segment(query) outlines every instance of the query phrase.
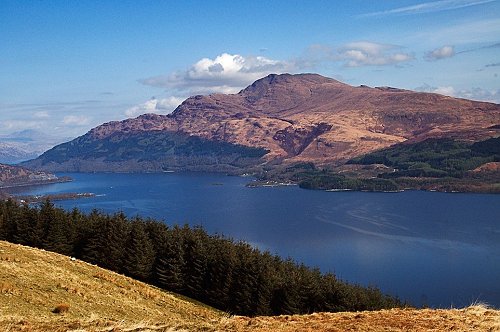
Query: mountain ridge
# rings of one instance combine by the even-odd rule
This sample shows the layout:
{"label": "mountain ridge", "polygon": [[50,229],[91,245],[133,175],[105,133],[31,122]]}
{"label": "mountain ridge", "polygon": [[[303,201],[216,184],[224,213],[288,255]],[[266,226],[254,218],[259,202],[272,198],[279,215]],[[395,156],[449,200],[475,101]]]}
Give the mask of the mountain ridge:
{"label": "mountain ridge", "polygon": [[[496,104],[455,98],[432,93],[418,92],[388,87],[353,86],[316,74],[272,74],[256,81],[236,94],[229,95],[221,94],[199,95],[188,98],[169,115],[145,114],[132,119],[108,122],[91,130],[64,148],[68,150],[82,148],[81,142],[103,142],[141,134],[167,132],[186,137],[197,137],[205,141],[230,144],[266,150],[260,161],[255,160],[252,165],[284,163],[311,162],[317,165],[340,165],[355,157],[403,142],[417,142],[430,138],[452,137],[459,140],[476,141],[499,136],[500,105]],[[33,161],[27,162],[26,166],[53,171],[63,170],[67,171],[76,170],[71,165],[86,162],[76,158],[67,158],[60,162],[54,162],[54,152],[59,146]],[[125,156],[121,161],[128,164],[127,170],[141,171],[140,159],[129,159]],[[160,158],[157,163],[165,165],[151,167],[157,171],[164,167],[169,168],[171,163]],[[115,165],[110,170],[122,168]]]}

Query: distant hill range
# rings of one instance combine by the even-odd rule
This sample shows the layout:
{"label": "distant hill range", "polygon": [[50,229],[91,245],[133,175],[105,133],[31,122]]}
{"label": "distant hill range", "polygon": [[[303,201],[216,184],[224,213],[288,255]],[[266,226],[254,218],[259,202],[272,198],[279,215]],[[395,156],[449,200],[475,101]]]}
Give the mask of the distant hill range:
{"label": "distant hill range", "polygon": [[333,79],[314,74],[273,74],[258,80],[238,93],[230,95],[218,94],[189,97],[170,115],[145,114],[133,119],[106,123],[71,141],[57,146],[23,165],[36,169],[50,171],[126,171],[211,170],[229,172],[243,172],[254,166],[292,165],[299,163],[309,163],[321,167],[336,167],[356,158],[400,143],[413,144],[431,139],[448,139],[471,143],[497,137],[500,133],[500,104],[454,98],[432,93],[417,92],[388,87],[351,86]]}
{"label": "distant hill range", "polygon": [[21,186],[30,185],[35,185],[65,181],[69,180],[66,178],[59,178],[52,174],[41,171],[32,171],[23,167],[10,165],[0,164],[0,190],[4,188]]}
{"label": "distant hill range", "polygon": [[67,138],[59,138],[51,136],[37,130],[30,130],[17,131],[7,135],[0,135],[0,163],[13,164],[36,158],[44,152],[58,144],[59,144],[68,140]]}

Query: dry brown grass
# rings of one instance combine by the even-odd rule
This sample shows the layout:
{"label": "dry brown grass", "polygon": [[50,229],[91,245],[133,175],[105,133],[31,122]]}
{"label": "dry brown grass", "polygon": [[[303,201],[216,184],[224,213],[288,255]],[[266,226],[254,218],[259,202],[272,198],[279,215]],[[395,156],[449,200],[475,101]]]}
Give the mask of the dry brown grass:
{"label": "dry brown grass", "polygon": [[500,311],[489,309],[483,306],[472,306],[464,309],[434,310],[430,309],[421,310],[413,309],[396,309],[368,312],[340,313],[320,313],[309,315],[300,315],[250,318],[246,317],[234,317],[225,321],[221,326],[221,330],[243,332],[243,331],[274,332],[302,331],[319,332],[326,331],[331,332],[352,331],[436,331],[485,331],[489,332],[500,331]]}
{"label": "dry brown grass", "polygon": [[[173,294],[78,260],[72,261],[69,257],[31,248],[0,241],[0,331],[76,331],[80,330],[91,331],[146,331],[145,325],[152,331],[184,330],[214,330],[214,326],[225,314]],[[62,315],[53,313],[56,307],[62,304],[67,305],[69,309]]]}
{"label": "dry brown grass", "polygon": [[[500,311],[477,305],[462,309],[434,310],[396,309],[373,312],[330,313],[252,318],[239,316],[230,316],[211,308],[120,275],[77,260],[73,261],[68,257],[0,241],[0,331],[11,332],[22,331],[26,332],[99,331],[120,332],[159,331],[222,331],[243,332],[248,331],[271,332],[306,331],[322,332],[353,331],[486,331],[491,332],[500,331]],[[52,313],[55,307],[62,304],[70,308],[62,315]]]}

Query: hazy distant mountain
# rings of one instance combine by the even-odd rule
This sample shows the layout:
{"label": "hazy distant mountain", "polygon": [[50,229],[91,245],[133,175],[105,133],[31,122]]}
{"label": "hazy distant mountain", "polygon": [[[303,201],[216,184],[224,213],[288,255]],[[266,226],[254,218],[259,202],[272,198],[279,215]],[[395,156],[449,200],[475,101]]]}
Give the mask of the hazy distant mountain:
{"label": "hazy distant mountain", "polygon": [[23,161],[35,158],[42,154],[44,152],[58,144],[70,140],[69,138],[63,138],[51,136],[39,131],[30,129],[16,132],[6,135],[0,135],[0,163],[14,164]]}
{"label": "hazy distant mountain", "polygon": [[340,165],[355,157],[403,142],[418,142],[430,138],[450,138],[474,142],[499,136],[500,105],[455,98],[432,93],[425,93],[386,87],[351,86],[329,78],[314,74],[284,75],[270,75],[255,82],[237,94],[228,95],[218,94],[189,97],[170,115],[146,114],[133,119],[107,123],[93,129],[86,134],[70,142],[62,144],[46,152],[38,158],[24,164],[34,168],[52,171],[157,171],[173,169],[218,170],[244,169],[250,165],[305,162],[311,162],[317,165]]}

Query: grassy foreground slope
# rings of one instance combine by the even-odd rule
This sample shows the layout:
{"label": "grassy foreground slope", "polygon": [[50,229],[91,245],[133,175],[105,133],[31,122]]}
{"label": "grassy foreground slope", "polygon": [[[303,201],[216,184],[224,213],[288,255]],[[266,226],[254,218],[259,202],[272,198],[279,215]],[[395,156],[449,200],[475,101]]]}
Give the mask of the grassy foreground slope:
{"label": "grassy foreground slope", "polygon": [[[309,315],[277,316],[273,317],[253,317],[231,316],[203,305],[123,276],[62,255],[0,241],[0,331],[180,331],[318,331],[500,331],[500,311],[477,306],[464,309],[436,310],[397,309],[367,312],[347,313],[320,313]],[[53,313],[54,307],[64,303],[69,307],[67,312],[60,314]]]}
{"label": "grassy foreground slope", "polygon": [[[93,331],[125,330],[135,327],[148,326],[167,329],[212,330],[222,317],[223,313],[173,294],[78,260],[73,261],[69,257],[36,249],[0,241],[0,331],[62,331],[82,329]],[[63,314],[56,314],[51,311],[60,304],[69,304],[69,310]]]}

